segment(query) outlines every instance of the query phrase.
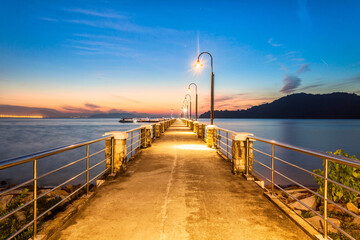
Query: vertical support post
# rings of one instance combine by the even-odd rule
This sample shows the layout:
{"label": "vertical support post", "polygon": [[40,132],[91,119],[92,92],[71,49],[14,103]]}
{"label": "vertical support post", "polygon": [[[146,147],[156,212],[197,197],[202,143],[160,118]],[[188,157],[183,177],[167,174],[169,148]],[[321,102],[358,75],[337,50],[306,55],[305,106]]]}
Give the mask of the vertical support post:
{"label": "vertical support post", "polygon": [[324,159],[324,239],[327,239],[328,235],[328,221],[327,223],[328,215],[328,201],[327,203],[328,197],[328,159]]}
{"label": "vertical support post", "polygon": [[226,153],[227,159],[229,159],[228,152],[228,132],[226,132],[226,138],[227,142],[226,146],[227,144],[226,149]]}
{"label": "vertical support post", "polygon": [[150,125],[142,125],[141,127],[143,128],[144,134],[143,140],[142,143],[142,148],[146,148],[151,146],[151,136],[152,126]]}
{"label": "vertical support post", "polygon": [[231,135],[232,143],[232,152],[233,168],[233,172],[236,176],[237,175],[243,174],[246,179],[249,180],[253,180],[253,178],[251,174],[252,170],[252,166],[253,152],[251,149],[253,142],[251,141],[250,140],[248,136],[253,134],[244,132],[245,133],[236,133]]}
{"label": "vertical support post", "polygon": [[134,156],[133,155],[133,131],[131,131],[131,144],[130,142],[131,150],[131,156],[130,157]]}
{"label": "vertical support post", "polygon": [[86,147],[86,184],[87,182],[86,187],[86,192],[88,196],[89,192],[89,144],[87,144]]}
{"label": "vertical support post", "polygon": [[271,160],[271,172],[272,170],[271,175],[271,194],[274,196],[275,195],[274,190],[274,147],[275,147],[273,143],[272,145]]}
{"label": "vertical support post", "polygon": [[160,123],[156,123],[155,128],[155,137],[158,138],[160,137],[160,130],[161,124]]}
{"label": "vertical support post", "polygon": [[146,140],[145,142],[146,138],[145,140],[146,130],[146,125],[142,125],[140,131],[141,139],[140,143],[142,144],[140,144],[142,148],[146,148]]}
{"label": "vertical support post", "polygon": [[115,141],[113,137],[111,139],[111,175],[115,174],[114,173],[114,144],[115,146],[114,141]]}
{"label": "vertical support post", "polygon": [[[112,163],[110,162],[106,162],[106,167],[113,167],[107,165],[113,165],[114,170],[113,170],[115,175],[116,174],[122,171],[126,171],[127,167],[127,146],[126,141],[127,143],[128,134],[125,132],[118,131],[114,131],[112,132],[108,132],[103,135],[112,135],[113,141],[114,141],[113,146],[113,155],[113,159]],[[110,155],[110,153],[106,151],[106,156]]]}
{"label": "vertical support post", "polygon": [[216,133],[215,128],[217,127],[213,125],[209,125],[206,127],[207,135],[207,146],[210,148],[216,148],[216,141],[215,143],[216,137]]}
{"label": "vertical support post", "polygon": [[33,201],[34,199],[33,206],[33,239],[36,240],[37,230],[37,159],[34,159],[33,162],[33,180],[34,178],[33,187]]}

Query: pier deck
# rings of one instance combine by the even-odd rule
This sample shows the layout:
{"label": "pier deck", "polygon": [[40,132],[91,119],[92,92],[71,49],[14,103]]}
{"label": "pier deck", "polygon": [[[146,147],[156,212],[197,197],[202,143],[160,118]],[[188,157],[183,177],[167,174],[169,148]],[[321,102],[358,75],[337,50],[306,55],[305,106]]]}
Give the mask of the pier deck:
{"label": "pier deck", "polygon": [[57,234],[51,239],[127,239],[209,239],[214,240],[237,239],[311,239],[303,231],[265,197],[262,190],[252,181],[247,181],[241,177],[232,175],[231,170],[231,164],[222,159],[214,150],[209,148],[178,119],[165,133],[162,137],[154,142],[151,148],[146,149],[133,161],[129,162],[128,171],[114,180],[106,182],[97,192],[82,211],[78,214]]}

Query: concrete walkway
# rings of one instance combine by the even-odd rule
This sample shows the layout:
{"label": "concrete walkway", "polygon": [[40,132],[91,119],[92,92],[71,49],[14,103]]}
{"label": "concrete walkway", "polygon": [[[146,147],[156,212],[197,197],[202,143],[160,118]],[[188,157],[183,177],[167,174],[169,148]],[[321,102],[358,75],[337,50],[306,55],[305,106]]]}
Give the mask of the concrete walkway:
{"label": "concrete walkway", "polygon": [[179,119],[166,132],[163,136],[155,141],[151,148],[144,149],[140,156],[130,163],[126,174],[104,184],[83,210],[69,222],[61,232],[51,239],[122,239],[126,240],[135,239],[172,239],[209,239],[213,240],[238,239],[310,239],[301,229],[264,197],[262,191],[255,183],[246,181],[241,177],[232,175],[230,163],[218,156],[215,150],[207,148],[203,142],[185,126]]}

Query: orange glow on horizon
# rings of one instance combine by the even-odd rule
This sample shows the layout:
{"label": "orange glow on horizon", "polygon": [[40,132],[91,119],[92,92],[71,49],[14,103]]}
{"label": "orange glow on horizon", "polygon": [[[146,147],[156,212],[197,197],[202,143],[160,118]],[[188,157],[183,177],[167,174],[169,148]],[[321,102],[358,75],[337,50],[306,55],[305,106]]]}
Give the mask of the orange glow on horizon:
{"label": "orange glow on horizon", "polygon": [[19,115],[0,115],[0,118],[35,118],[39,119],[44,117],[42,116],[35,116],[37,115],[33,116]]}

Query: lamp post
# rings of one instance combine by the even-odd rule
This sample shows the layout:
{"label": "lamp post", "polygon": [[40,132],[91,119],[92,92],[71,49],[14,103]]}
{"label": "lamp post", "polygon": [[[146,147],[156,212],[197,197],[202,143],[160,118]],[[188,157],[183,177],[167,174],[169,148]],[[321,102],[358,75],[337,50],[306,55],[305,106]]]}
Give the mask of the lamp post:
{"label": "lamp post", "polygon": [[185,97],[186,100],[189,95],[190,109],[189,108],[190,111],[190,120],[192,120],[191,111],[192,113],[191,108],[191,95],[190,94],[186,94]]}
{"label": "lamp post", "polygon": [[197,89],[197,85],[194,83],[190,83],[188,87],[188,92],[190,92],[190,86],[193,85],[195,86],[196,97],[195,101],[196,99],[196,110],[195,119],[197,122],[198,112],[198,98]]}
{"label": "lamp post", "polygon": [[211,60],[211,102],[210,115],[210,119],[211,125],[213,125],[214,113],[214,81],[213,64],[213,59],[212,55],[208,52],[203,52],[199,54],[198,57],[196,65],[196,67],[200,67],[203,65],[200,62],[200,56],[203,54],[208,54],[210,56]]}
{"label": "lamp post", "polygon": [[186,98],[185,98],[183,102],[183,104],[186,100],[186,110],[187,114],[186,115],[187,119],[189,119],[188,106],[188,102]]}

